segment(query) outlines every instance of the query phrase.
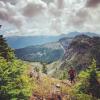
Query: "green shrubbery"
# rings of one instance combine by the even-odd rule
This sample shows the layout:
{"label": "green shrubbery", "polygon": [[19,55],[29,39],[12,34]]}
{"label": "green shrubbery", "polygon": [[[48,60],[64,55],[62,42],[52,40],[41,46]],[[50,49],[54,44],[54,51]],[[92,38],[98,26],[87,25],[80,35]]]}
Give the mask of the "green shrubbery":
{"label": "green shrubbery", "polygon": [[84,98],[85,96],[91,99],[82,99],[83,100],[92,100],[93,99],[94,100],[100,98],[100,82],[98,80],[98,75],[99,71],[98,73],[96,66],[96,62],[97,61],[93,60],[92,65],[89,67],[90,68],[85,71],[82,71],[79,75],[79,82],[75,85],[74,90],[75,90],[75,94],[76,94],[78,98],[82,98],[83,97]]}
{"label": "green shrubbery", "polygon": [[32,92],[31,85],[32,87],[31,83],[32,83],[30,78],[28,77],[27,66],[28,65],[25,65],[22,61],[18,60],[14,57],[14,54],[12,50],[10,49],[12,48],[9,48],[6,42],[3,38],[3,37],[0,36],[0,100],[28,100],[28,99]]}
{"label": "green shrubbery", "polygon": [[5,59],[1,58],[0,59],[0,100],[21,100],[19,99],[27,100],[27,99],[31,94],[32,92],[31,87],[32,89],[31,81],[27,74],[27,70],[26,67],[27,69],[26,65],[24,65],[21,61],[17,60],[13,60],[12,62],[7,62]]}

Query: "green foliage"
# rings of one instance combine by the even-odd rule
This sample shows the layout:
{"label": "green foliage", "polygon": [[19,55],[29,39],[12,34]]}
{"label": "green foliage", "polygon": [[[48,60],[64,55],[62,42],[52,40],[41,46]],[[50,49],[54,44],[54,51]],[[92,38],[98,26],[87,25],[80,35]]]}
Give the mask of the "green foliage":
{"label": "green foliage", "polygon": [[80,82],[75,85],[75,89],[77,90],[75,90],[77,94],[85,94],[90,95],[94,98],[100,98],[100,81],[99,83],[98,79],[97,75],[98,77],[97,72],[98,74],[96,66],[96,62],[93,58],[93,61],[91,65],[88,70],[84,71],[81,72],[79,76],[80,80]]}
{"label": "green foliage", "polygon": [[[93,100],[92,97],[92,96],[85,94],[81,93],[81,94],[74,95],[76,96],[76,100]],[[95,100],[95,99],[94,98],[94,100]]]}
{"label": "green foliage", "polygon": [[47,74],[47,69],[46,64],[43,63],[42,66],[43,64],[42,71],[43,73]]}
{"label": "green foliage", "polygon": [[8,61],[10,61],[15,58],[13,50],[10,48],[6,42],[6,40],[2,37],[4,36],[0,35],[0,56],[2,56],[4,58]]}
{"label": "green foliage", "polygon": [[66,79],[66,72],[64,70],[63,75],[63,79]]}
{"label": "green foliage", "polygon": [[31,81],[29,77],[28,77],[26,73],[27,73],[26,65],[24,65],[21,61],[17,60],[13,60],[12,62],[8,62],[4,59],[2,58],[0,58],[0,100],[20,100],[24,99],[22,100],[27,100],[29,96],[30,96],[32,91],[31,88],[32,84],[31,86]]}
{"label": "green foliage", "polygon": [[63,71],[60,79],[63,80],[63,79],[67,79],[67,71]]}
{"label": "green foliage", "polygon": [[32,87],[31,83],[32,83],[30,78],[28,76],[27,68],[25,64],[23,62],[16,59],[15,58],[14,54],[12,50],[8,45],[6,42],[6,40],[2,37],[4,36],[0,36],[0,100],[28,100],[28,98],[31,94],[32,92],[31,85]]}
{"label": "green foliage", "polygon": [[40,69],[36,67],[33,69],[37,72],[41,71],[40,70]]}

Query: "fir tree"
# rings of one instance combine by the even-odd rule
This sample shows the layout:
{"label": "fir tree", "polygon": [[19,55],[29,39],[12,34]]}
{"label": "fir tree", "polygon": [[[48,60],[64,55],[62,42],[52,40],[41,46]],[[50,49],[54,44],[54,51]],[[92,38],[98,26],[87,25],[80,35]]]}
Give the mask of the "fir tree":
{"label": "fir tree", "polygon": [[5,37],[4,39],[2,35],[0,35],[0,56],[2,56],[4,58],[8,61],[10,61],[15,58],[13,50],[10,48],[6,42]]}
{"label": "fir tree", "polygon": [[43,63],[42,66],[43,64],[42,72],[46,74],[47,74],[47,69],[46,64]]}

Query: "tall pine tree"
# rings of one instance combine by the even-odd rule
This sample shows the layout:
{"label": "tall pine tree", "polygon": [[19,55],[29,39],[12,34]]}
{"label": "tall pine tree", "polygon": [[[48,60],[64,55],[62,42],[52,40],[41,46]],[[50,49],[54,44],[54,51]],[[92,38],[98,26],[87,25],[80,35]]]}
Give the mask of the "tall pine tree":
{"label": "tall pine tree", "polygon": [[10,48],[6,42],[5,37],[4,39],[2,35],[0,35],[0,56],[7,60],[8,61],[10,61],[15,58],[13,50]]}
{"label": "tall pine tree", "polygon": [[2,35],[0,35],[0,100],[28,100],[30,95],[31,95],[32,91],[32,83],[31,78],[29,78],[27,69],[27,65],[25,65],[22,61],[18,60],[15,58],[13,50],[9,47]]}

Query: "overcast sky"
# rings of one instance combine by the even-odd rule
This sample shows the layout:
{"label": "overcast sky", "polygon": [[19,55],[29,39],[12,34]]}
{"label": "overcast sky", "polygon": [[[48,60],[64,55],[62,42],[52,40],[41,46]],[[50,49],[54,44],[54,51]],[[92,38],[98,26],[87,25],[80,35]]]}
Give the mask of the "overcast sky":
{"label": "overcast sky", "polygon": [[83,32],[94,32],[99,34],[100,32],[100,0],[0,0],[0,24],[3,25],[1,29],[0,30],[1,31],[0,33],[2,33],[7,36],[16,35],[55,35],[64,34],[70,32],[76,31]]}

